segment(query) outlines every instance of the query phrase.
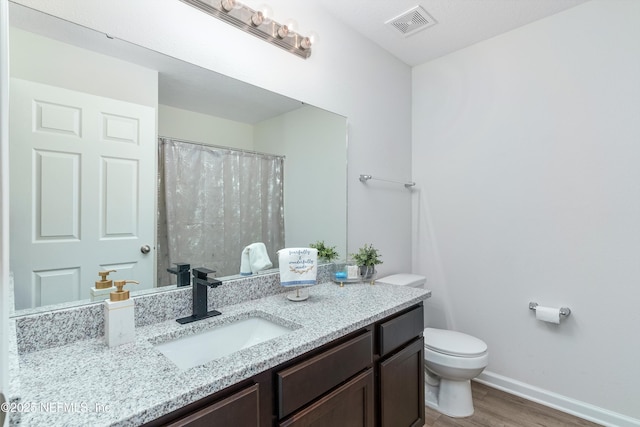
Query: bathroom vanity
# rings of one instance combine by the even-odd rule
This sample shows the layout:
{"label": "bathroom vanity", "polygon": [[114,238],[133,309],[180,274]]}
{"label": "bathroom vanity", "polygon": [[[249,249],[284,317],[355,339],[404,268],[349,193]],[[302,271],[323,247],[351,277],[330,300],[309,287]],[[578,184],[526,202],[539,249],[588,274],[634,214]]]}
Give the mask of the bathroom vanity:
{"label": "bathroom vanity", "polygon": [[[192,425],[299,426],[318,421],[321,425],[424,425],[422,313],[422,301],[431,295],[427,290],[386,285],[356,284],[340,287],[332,282],[310,287],[310,298],[304,302],[291,302],[281,293],[240,303],[216,307],[222,315],[185,325],[169,320],[136,328],[136,342],[113,348],[106,347],[103,336],[15,355],[13,401],[24,409],[12,423],[33,426],[70,425]],[[248,317],[260,317],[287,327],[292,331],[278,337],[188,369],[181,369],[156,349],[158,344],[234,322]]]}
{"label": "bathroom vanity", "polygon": [[220,392],[150,422],[145,426],[196,426],[203,422],[207,425],[278,426],[304,426],[312,422],[317,425],[382,426],[398,425],[409,426],[420,426],[424,425],[423,349],[422,328],[423,304],[418,304],[325,345]]}

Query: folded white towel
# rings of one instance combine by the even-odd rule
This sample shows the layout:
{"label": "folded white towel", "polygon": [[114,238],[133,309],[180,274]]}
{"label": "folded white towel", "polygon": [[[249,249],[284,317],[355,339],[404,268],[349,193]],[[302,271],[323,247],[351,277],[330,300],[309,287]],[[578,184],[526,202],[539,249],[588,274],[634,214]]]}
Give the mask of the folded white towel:
{"label": "folded white towel", "polygon": [[242,250],[241,260],[240,275],[250,275],[272,267],[273,265],[268,255],[265,244],[261,242],[257,242],[249,245]]}
{"label": "folded white towel", "polygon": [[274,267],[268,255],[266,247],[264,243],[259,242],[249,245],[249,258],[251,270],[254,274],[260,271]]}
{"label": "folded white towel", "polygon": [[317,282],[317,249],[309,248],[286,248],[278,251],[281,286],[304,286],[315,285]]}

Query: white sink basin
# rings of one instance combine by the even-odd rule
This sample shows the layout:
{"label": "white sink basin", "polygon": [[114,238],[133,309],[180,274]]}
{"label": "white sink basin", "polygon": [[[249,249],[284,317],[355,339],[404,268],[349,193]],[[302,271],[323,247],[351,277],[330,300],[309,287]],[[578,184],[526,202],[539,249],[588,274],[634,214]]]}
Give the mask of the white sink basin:
{"label": "white sink basin", "polygon": [[155,345],[157,349],[178,366],[182,370],[197,366],[263,342],[276,338],[293,330],[289,328],[260,317],[250,317],[246,319],[239,320],[197,333]]}

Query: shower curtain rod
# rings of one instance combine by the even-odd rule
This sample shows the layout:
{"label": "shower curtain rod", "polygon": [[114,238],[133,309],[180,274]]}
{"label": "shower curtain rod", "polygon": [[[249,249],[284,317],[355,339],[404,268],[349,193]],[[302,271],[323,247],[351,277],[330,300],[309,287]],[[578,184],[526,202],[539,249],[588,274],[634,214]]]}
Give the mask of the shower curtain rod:
{"label": "shower curtain rod", "polygon": [[173,140],[173,141],[208,147],[233,151],[249,154],[253,154],[268,157],[273,157],[277,158],[286,159],[286,155],[279,155],[275,154],[243,149],[223,146],[187,140],[172,137],[158,136],[159,139]]}

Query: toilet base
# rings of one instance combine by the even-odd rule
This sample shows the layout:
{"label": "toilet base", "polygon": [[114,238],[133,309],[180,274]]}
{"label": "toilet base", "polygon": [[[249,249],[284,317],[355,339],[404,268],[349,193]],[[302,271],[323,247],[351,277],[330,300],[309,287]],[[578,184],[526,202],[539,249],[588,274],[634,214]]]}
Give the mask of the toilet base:
{"label": "toilet base", "polygon": [[440,382],[439,386],[435,386],[425,383],[425,405],[447,416],[456,418],[469,417],[474,413],[470,380],[456,381],[444,379],[440,378]]}

